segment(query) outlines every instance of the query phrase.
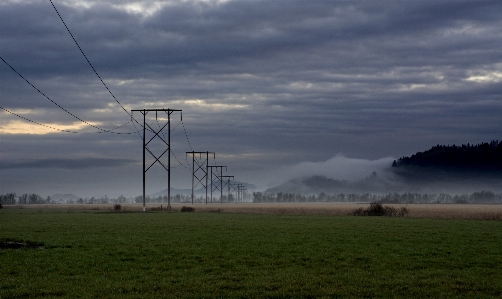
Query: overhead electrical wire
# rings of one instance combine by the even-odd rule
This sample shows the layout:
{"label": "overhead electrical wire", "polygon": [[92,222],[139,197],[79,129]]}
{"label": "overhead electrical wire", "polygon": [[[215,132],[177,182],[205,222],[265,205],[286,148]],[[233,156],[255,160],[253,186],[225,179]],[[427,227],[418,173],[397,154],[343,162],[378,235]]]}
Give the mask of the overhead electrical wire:
{"label": "overhead electrical wire", "polygon": [[60,129],[43,124],[29,119],[15,113],[5,108],[1,107],[0,108],[1,109],[9,113],[25,120],[36,124],[41,126],[56,130],[69,133],[78,133],[80,132],[71,131]]}
{"label": "overhead electrical wire", "polygon": [[171,132],[172,132],[178,127],[181,122],[177,122],[179,123],[172,129],[171,128]]}
{"label": "overhead electrical wire", "polygon": [[[26,82],[52,103],[73,117],[89,126],[90,126],[103,132],[117,134],[132,134],[128,132],[124,133],[116,132],[112,131],[116,129],[108,130],[104,129],[94,125],[80,118],[69,111],[60,105],[45,94],[39,89],[33,85],[30,81],[20,74],[17,70],[1,57],[0,58],[1,60]],[[24,117],[20,116],[16,114],[12,114],[31,122],[39,124],[37,122],[33,121],[30,120]],[[65,132],[67,132],[64,130],[59,130]],[[119,126],[122,127],[123,125]]]}
{"label": "overhead electrical wire", "polygon": [[63,19],[59,12],[52,1],[53,0],[49,0],[51,3],[54,9],[62,22],[70,35],[80,51],[90,66],[101,82],[105,87],[109,93],[127,114],[129,115],[132,114],[128,112],[113,94],[97,72],[90,61],[89,60],[76,40],[66,24]]}
{"label": "overhead electrical wire", "polygon": [[[114,99],[127,114],[131,116],[131,121],[141,139],[141,135],[135,123],[137,123],[140,127],[144,127],[133,117],[132,111],[129,113],[113,94],[111,91],[102,79],[90,61],[87,57],[82,49],[71,32],[69,28],[66,24],[61,15],[54,4],[52,0],[49,0],[55,11],[73,40],[91,68],[110,94]],[[193,151],[190,141],[187,134],[186,129],[182,120],[181,119],[181,124],[182,124],[187,141],[191,150]],[[171,151],[180,165],[186,168],[179,160],[174,154],[175,153]],[[190,164],[187,159],[187,164],[191,170]],[[173,131],[180,125],[178,124],[172,131]]]}
{"label": "overhead electrical wire", "polygon": [[61,15],[54,4],[52,0],[49,0],[52,6],[65,27],[67,31],[85,59],[93,71],[99,79],[100,81],[109,93],[121,108],[131,117],[131,121],[137,133],[140,137],[141,139],[141,135],[139,131],[134,122],[138,123],[139,127],[143,127],[141,124],[134,119],[132,111],[130,112],[125,109],[125,108],[118,100],[105,83],[92,64],[80,46],[67,25],[66,24]]}
{"label": "overhead electrical wire", "polygon": [[[185,135],[190,148],[193,153],[194,151],[192,147],[189,139],[183,122],[181,118],[181,121]],[[191,171],[193,169],[190,166],[190,162],[188,160],[187,156],[185,156],[186,162],[187,160],[187,166],[188,164]]]}
{"label": "overhead electrical wire", "polygon": [[190,148],[192,151],[192,152],[194,151],[192,147],[186,131],[183,121],[181,120],[182,125],[184,130],[185,135]]}
{"label": "overhead electrical wire", "polygon": [[139,125],[141,126],[137,120],[133,118],[133,113],[131,110],[130,118],[131,116],[131,120],[130,121],[133,125],[140,139],[143,139],[143,137],[142,137],[140,132],[136,126],[135,121]]}
{"label": "overhead electrical wire", "polygon": [[[100,133],[104,132],[118,134],[131,134],[130,132],[122,133],[114,131],[130,123],[132,123],[138,135],[142,138],[140,133],[135,123],[137,123],[140,127],[144,127],[133,117],[133,113],[128,111],[124,107],[110,90],[96,70],[80,46],[57,9],[52,0],[49,0],[55,11],[60,19],[76,45],[95,74],[109,93],[120,107],[131,117],[130,121],[113,129],[109,130],[103,129],[88,122],[78,117],[54,101],[46,95],[23,76],[1,57],[0,59],[25,81],[47,99],[55,105],[73,117],[89,126],[90,126],[101,131]],[[81,132],[61,129],[49,126],[29,119],[13,112],[5,108],[1,107],[0,108],[8,113],[35,124],[51,129],[69,133],[79,133]],[[170,150],[174,157],[176,159],[180,166],[191,170],[190,163],[186,157],[188,168],[178,159],[172,150]],[[191,150],[193,151],[186,129],[181,118],[181,123],[188,143]],[[179,126],[179,122],[171,131],[173,131]],[[157,119],[157,123],[160,125]]]}
{"label": "overhead electrical wire", "polygon": [[[49,0],[55,11],[62,22],[75,43],[87,62],[101,82],[105,87],[110,94],[114,99],[126,113],[130,115],[131,119],[131,121],[137,132],[140,137],[142,136],[139,132],[138,128],[136,126],[135,122],[141,127],[143,126],[135,119],[134,119],[132,111],[129,113],[118,100],[113,94],[111,91],[102,79],[90,61],[85,54],[68,27],[54,4],[52,0]],[[192,151],[193,151],[193,149],[190,143],[183,121],[181,120],[182,125],[184,130],[187,141]],[[173,130],[177,128],[178,124]]]}

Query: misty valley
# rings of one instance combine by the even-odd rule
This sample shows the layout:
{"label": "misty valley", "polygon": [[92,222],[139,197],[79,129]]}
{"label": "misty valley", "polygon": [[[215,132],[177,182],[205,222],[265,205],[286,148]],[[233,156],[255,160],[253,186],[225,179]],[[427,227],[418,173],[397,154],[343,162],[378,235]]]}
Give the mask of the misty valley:
{"label": "misty valley", "polygon": [[[294,179],[263,191],[252,191],[257,187],[251,184],[243,184],[250,192],[244,192],[241,197],[232,192],[220,196],[211,194],[210,202],[220,203],[249,202],[261,203],[266,202],[371,202],[394,203],[502,203],[502,142],[495,140],[488,143],[482,143],[475,145],[437,145],[424,152],[418,152],[410,157],[403,157],[396,160],[381,174],[374,172],[364,179],[353,181],[339,180],[318,175]],[[102,197],[81,198],[71,194],[56,194],[45,198],[37,194],[23,194],[7,193],[0,196],[0,204],[99,204],[142,203],[143,196],[127,197],[123,195],[115,198]],[[174,190],[171,201],[177,203],[192,203],[191,190]],[[146,197],[146,203],[168,203],[166,190]],[[193,202],[198,203],[208,202],[204,189],[200,189],[195,191]]]}

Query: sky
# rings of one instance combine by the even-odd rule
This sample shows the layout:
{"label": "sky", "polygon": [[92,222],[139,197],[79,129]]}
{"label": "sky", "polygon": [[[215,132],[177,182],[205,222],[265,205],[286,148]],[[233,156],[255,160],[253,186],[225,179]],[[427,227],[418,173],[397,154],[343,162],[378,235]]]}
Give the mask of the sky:
{"label": "sky", "polygon": [[[296,177],[318,174],[338,179],[358,179],[385,170],[394,159],[428,149],[437,144],[471,144],[499,140],[502,123],[502,1],[394,1],[200,0],[185,1],[76,0],[0,0],[0,102],[0,135],[0,195],[9,192],[46,194],[69,193],[79,196],[134,196],[142,194],[142,114],[130,110],[170,108],[183,111],[171,113],[171,188],[191,188],[191,156],[186,156],[187,151],[215,152],[208,164],[228,166],[223,174],[264,189]],[[146,172],[147,195],[167,188],[167,171],[158,163]],[[153,127],[165,124],[167,115],[150,113],[147,122]],[[162,143],[156,139],[149,148],[157,155],[163,151]],[[147,162],[155,162],[147,153]]]}

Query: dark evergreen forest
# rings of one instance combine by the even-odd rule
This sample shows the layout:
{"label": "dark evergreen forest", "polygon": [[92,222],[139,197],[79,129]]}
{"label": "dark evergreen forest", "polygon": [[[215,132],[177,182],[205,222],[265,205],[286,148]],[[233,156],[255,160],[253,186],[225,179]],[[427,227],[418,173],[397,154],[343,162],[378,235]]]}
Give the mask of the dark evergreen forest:
{"label": "dark evergreen forest", "polygon": [[421,174],[434,175],[466,176],[502,176],[502,142],[495,140],[488,143],[482,143],[475,145],[468,144],[459,146],[453,145],[437,145],[426,151],[417,153],[409,157],[403,157],[393,162],[392,166],[395,173],[407,176],[420,176]]}

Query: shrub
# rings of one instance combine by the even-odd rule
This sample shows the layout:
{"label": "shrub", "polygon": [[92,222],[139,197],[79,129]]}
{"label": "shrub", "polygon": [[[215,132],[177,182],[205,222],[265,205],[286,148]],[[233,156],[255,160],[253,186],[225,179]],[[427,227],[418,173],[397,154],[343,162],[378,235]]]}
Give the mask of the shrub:
{"label": "shrub", "polygon": [[373,202],[367,210],[367,215],[370,216],[382,216],[389,212],[392,213],[392,207],[385,207],[385,208],[379,203]]}
{"label": "shrub", "polygon": [[399,209],[389,206],[382,206],[382,204],[376,202],[372,202],[369,207],[365,209],[363,208],[359,208],[351,212],[351,215],[358,216],[379,216],[400,217],[404,217],[409,213],[409,209],[406,207],[400,207]]}
{"label": "shrub", "polygon": [[366,211],[365,209],[361,207],[361,208],[356,209],[351,212],[350,214],[354,216],[362,216],[366,215]]}
{"label": "shrub", "polygon": [[121,209],[121,205],[119,204],[114,204],[113,208],[114,208],[115,211],[120,211]]}
{"label": "shrub", "polygon": [[181,212],[195,212],[195,208],[191,207],[184,206],[181,208]]}
{"label": "shrub", "polygon": [[0,209],[3,209],[3,207],[1,203],[0,205]]}

